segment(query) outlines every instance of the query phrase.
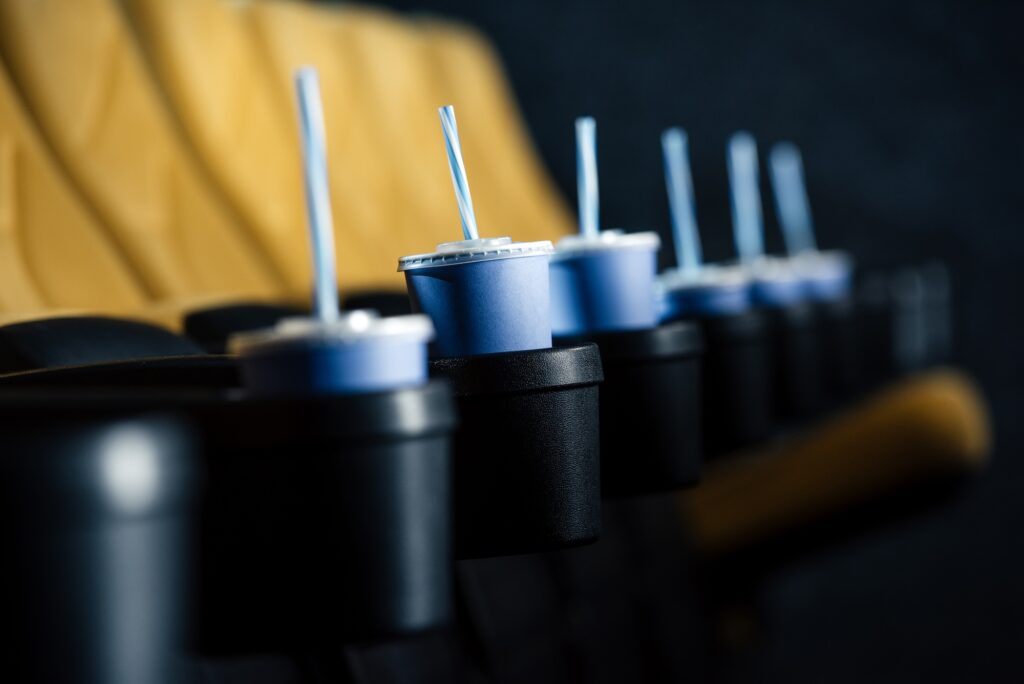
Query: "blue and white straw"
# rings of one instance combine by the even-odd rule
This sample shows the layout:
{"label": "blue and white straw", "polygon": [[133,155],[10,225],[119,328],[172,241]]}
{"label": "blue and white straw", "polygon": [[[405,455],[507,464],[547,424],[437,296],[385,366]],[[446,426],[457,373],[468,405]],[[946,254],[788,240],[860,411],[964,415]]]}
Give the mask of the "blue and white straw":
{"label": "blue and white straw", "polygon": [[688,136],[682,128],[672,128],[665,131],[661,137],[666,183],[672,223],[677,264],[682,272],[692,276],[698,273],[702,264],[702,250],[696,218],[694,193],[688,155]]}
{"label": "blue and white straw", "polygon": [[736,133],[729,139],[727,159],[731,193],[731,203],[735,240],[741,262],[750,263],[764,255],[763,234],[763,220],[758,177],[758,163],[756,143],[751,133],[742,131]]}
{"label": "blue and white straw", "polygon": [[577,169],[579,215],[580,234],[589,237],[597,237],[599,233],[599,196],[596,151],[596,123],[592,117],[581,117],[575,121],[576,133]]}
{"label": "blue and white straw", "polygon": [[333,227],[326,157],[326,142],[324,129],[323,114],[317,69],[310,67],[304,67],[297,70],[294,77],[298,100],[300,131],[304,164],[305,191],[314,270],[314,311],[317,318],[324,322],[332,322],[339,318]]}
{"label": "blue and white straw", "polygon": [[454,111],[451,105],[439,108],[439,112],[450,170],[459,210],[464,240],[474,240],[479,239],[479,235],[467,176],[464,164]]}
{"label": "blue and white straw", "polygon": [[778,214],[788,253],[792,256],[817,249],[808,197],[806,190],[801,156],[798,148],[791,142],[781,142],[772,147],[769,157],[769,168]]}

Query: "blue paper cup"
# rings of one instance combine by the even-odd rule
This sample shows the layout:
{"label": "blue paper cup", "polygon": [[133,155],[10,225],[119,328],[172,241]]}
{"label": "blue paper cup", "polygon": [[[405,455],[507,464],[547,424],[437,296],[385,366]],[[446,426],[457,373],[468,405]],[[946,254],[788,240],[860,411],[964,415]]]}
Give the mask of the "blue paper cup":
{"label": "blue paper cup", "polygon": [[230,339],[229,348],[239,359],[244,388],[253,396],[268,397],[366,393],[422,385],[428,381],[427,344],[434,334],[430,319],[420,315],[380,318],[375,312],[362,310],[345,313],[338,321],[327,323],[308,318],[285,319],[273,328],[239,334]]}
{"label": "blue paper cup", "polygon": [[656,286],[656,297],[661,321],[670,321],[685,318],[701,318],[733,315],[743,313],[752,307],[751,282],[745,271],[741,267],[706,265],[695,274],[691,274],[676,270],[665,272],[659,276]]}
{"label": "blue paper cup", "polygon": [[750,264],[743,264],[750,277],[750,288],[752,301],[756,305],[768,308],[783,308],[806,300],[806,284],[804,278],[790,260],[771,257],[763,257]]}
{"label": "blue paper cup", "polygon": [[810,251],[790,258],[791,263],[803,281],[804,296],[813,301],[823,302],[834,301],[848,297],[852,291],[853,271],[853,261],[847,253],[840,251]]}
{"label": "blue paper cup", "polygon": [[413,310],[427,314],[433,322],[436,332],[436,354],[446,357],[531,350],[551,347],[551,316],[548,262],[553,248],[549,241],[517,243],[506,237],[453,242],[439,245],[436,253],[403,257],[399,261],[399,270],[404,272]]}
{"label": "blue paper cup", "polygon": [[620,231],[604,231],[595,238],[576,235],[567,237],[560,241],[551,262],[552,329],[555,335],[567,336],[651,328],[658,324],[658,313],[653,295],[657,268],[657,252],[661,242],[656,234],[651,232],[626,234]]}

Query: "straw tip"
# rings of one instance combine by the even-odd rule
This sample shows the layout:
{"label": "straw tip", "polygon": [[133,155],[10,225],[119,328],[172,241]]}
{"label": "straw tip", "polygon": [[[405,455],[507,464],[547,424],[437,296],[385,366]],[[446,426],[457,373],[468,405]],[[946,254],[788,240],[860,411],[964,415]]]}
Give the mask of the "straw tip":
{"label": "straw tip", "polygon": [[583,116],[576,118],[575,123],[577,129],[591,129],[596,126],[596,122],[593,116]]}
{"label": "straw tip", "polygon": [[770,151],[771,157],[781,160],[793,160],[798,159],[800,155],[798,147],[793,143],[789,141],[781,141],[774,144]]}
{"label": "straw tip", "polygon": [[746,131],[739,131],[730,136],[728,143],[728,150],[730,158],[755,160],[757,156],[757,146],[753,135]]}
{"label": "straw tip", "polygon": [[675,145],[684,144],[687,142],[688,138],[686,131],[680,127],[671,127],[664,130],[661,137],[662,143],[665,145]]}
{"label": "straw tip", "polygon": [[755,144],[754,136],[748,131],[744,130],[740,130],[735,132],[730,136],[729,141],[730,145],[750,145]]}
{"label": "straw tip", "polygon": [[304,65],[295,69],[294,73],[294,77],[297,82],[301,82],[319,78],[318,77],[318,70],[315,66],[309,65]]}

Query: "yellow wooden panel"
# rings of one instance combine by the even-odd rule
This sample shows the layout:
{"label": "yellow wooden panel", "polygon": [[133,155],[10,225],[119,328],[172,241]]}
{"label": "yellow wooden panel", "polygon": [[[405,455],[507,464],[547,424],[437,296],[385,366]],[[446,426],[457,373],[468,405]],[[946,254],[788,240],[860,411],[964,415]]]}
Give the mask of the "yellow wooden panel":
{"label": "yellow wooden panel", "polygon": [[84,206],[79,195],[71,187],[26,115],[4,68],[0,63],[0,310],[7,312],[40,312],[55,308],[94,308],[118,313],[142,305],[144,294],[139,283],[108,236],[104,228]]}
{"label": "yellow wooden panel", "polygon": [[221,292],[248,295],[274,296],[283,293],[282,283],[267,259],[208,185],[204,175],[187,152],[144,63],[119,6],[111,0],[7,0],[0,4],[0,48],[23,99],[69,174],[106,223],[152,294],[159,297]]}
{"label": "yellow wooden panel", "polygon": [[239,4],[210,0],[127,0],[125,4],[144,50],[199,158],[277,267],[284,276],[291,295],[308,297],[311,280],[311,258],[305,235],[306,225],[296,120],[290,100],[280,96],[247,17]]}
{"label": "yellow wooden panel", "polygon": [[682,508],[696,548],[707,556],[732,553],[789,533],[795,533],[817,521],[918,483],[980,470],[986,464],[992,438],[984,398],[969,378],[955,371],[939,370],[904,381],[823,424],[807,434],[756,453],[735,456],[707,466],[700,486],[680,497]]}

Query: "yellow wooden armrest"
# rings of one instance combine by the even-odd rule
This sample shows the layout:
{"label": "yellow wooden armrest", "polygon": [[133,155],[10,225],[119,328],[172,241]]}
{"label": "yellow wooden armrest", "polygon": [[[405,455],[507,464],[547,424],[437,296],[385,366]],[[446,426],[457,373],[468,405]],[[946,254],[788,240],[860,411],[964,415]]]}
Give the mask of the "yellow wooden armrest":
{"label": "yellow wooden armrest", "polygon": [[920,482],[977,471],[985,464],[990,444],[990,432],[985,403],[975,385],[960,372],[941,370],[902,382],[805,435],[762,451],[740,456],[708,466],[701,485],[680,497],[682,510],[698,550],[706,555],[726,554],[799,528],[809,523]]}

